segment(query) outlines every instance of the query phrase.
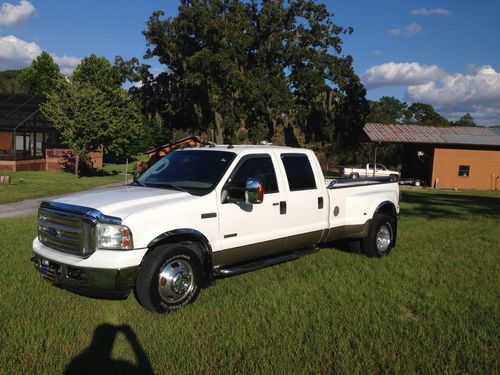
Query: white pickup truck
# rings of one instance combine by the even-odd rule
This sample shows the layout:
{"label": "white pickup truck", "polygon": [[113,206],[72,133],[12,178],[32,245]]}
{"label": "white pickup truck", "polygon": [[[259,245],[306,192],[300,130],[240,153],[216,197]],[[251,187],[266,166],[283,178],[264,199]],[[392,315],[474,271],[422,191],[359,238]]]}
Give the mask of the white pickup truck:
{"label": "white pickup truck", "polygon": [[400,176],[400,172],[387,169],[384,165],[377,163],[375,166],[375,172],[372,163],[367,163],[365,169],[359,168],[341,167],[339,172],[342,176],[346,176],[352,179],[363,177],[389,177],[392,181],[396,181]]}
{"label": "white pickup truck", "polygon": [[318,245],[339,239],[352,239],[360,242],[362,251],[371,256],[387,255],[396,242],[399,195],[398,184],[378,179],[332,181],[327,185],[316,157],[310,150],[271,146],[212,146],[174,151],[161,159],[130,185],[74,194],[41,204],[38,216],[38,237],[34,239],[32,260],[43,277],[61,287],[83,294],[104,297],[126,297],[133,288],[140,305],[150,310],[161,312],[171,311],[195,300],[201,288],[213,283],[217,278],[257,269],[269,265],[293,259],[318,250]]}

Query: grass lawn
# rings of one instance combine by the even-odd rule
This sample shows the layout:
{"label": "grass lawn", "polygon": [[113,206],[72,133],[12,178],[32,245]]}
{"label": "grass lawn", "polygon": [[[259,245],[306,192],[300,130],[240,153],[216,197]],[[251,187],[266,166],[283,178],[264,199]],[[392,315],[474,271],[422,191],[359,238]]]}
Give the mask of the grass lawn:
{"label": "grass lawn", "polygon": [[0,204],[19,201],[26,199],[36,198],[67,193],[84,190],[124,180],[124,175],[86,177],[76,178],[73,174],[61,172],[1,172],[0,175],[10,175],[13,183],[9,185],[0,185]]}
{"label": "grass lawn", "polygon": [[198,300],[191,306],[168,316],[144,311],[131,295],[126,301],[110,301],[87,298],[56,288],[41,280],[30,263],[31,243],[36,234],[35,217],[0,220],[0,256],[2,260],[0,312],[0,367],[2,373],[62,373],[65,369],[93,373],[99,365],[101,372],[122,371],[138,365],[145,374],[150,367],[157,373],[262,373],[266,374],[313,373],[499,373],[500,291],[500,193],[421,191],[403,191],[398,244],[388,257],[377,259],[329,248],[292,262],[217,281],[216,285],[202,291]]}
{"label": "grass lawn", "polygon": [[102,170],[110,174],[123,173],[127,170],[130,175],[136,170],[136,164],[140,161],[144,162],[148,161],[148,155],[141,154],[133,157],[129,159],[127,167],[126,161],[120,164],[110,163],[105,163]]}

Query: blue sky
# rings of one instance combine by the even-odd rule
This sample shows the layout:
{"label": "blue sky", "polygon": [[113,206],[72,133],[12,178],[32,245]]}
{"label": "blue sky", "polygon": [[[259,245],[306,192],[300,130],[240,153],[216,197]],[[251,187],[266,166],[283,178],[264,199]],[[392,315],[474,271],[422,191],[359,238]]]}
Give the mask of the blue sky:
{"label": "blue sky", "polygon": [[[354,27],[354,34],[344,37],[344,53],[353,56],[355,70],[366,85],[369,98],[376,99],[384,95],[392,95],[410,103],[416,101],[432,104],[445,116],[454,119],[470,111],[478,123],[485,124],[500,124],[500,1],[486,0],[471,1],[459,0],[452,1],[398,0],[358,0],[342,1],[326,0],[325,3],[339,25]],[[44,49],[52,55],[65,73],[70,73],[81,58],[93,53],[106,57],[112,61],[117,54],[126,58],[143,56],[147,45],[141,33],[145,28],[147,19],[154,10],[160,9],[170,16],[176,15],[178,1],[87,0],[82,1],[46,0],[0,0],[0,70],[23,68]],[[160,70],[160,65],[153,61],[151,65]]]}

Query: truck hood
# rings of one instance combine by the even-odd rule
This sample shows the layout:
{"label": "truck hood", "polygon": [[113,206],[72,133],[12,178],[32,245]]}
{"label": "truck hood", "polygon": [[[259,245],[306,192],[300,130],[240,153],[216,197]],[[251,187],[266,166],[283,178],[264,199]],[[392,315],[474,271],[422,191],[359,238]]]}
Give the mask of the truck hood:
{"label": "truck hood", "polygon": [[95,209],[106,215],[118,217],[123,220],[132,213],[160,205],[171,201],[188,200],[197,198],[188,193],[174,190],[135,186],[121,186],[109,188],[91,190],[62,197],[52,200],[55,202],[81,206]]}

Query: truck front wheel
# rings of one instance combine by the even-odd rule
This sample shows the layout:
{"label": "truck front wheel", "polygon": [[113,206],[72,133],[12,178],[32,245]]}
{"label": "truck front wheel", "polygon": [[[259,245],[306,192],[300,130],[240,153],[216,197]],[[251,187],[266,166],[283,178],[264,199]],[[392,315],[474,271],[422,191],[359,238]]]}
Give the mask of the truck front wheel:
{"label": "truck front wheel", "polygon": [[163,313],[176,310],[185,305],[194,302],[199,293],[202,275],[202,266],[199,257],[189,244],[166,244],[153,249],[144,259],[140,267],[139,273],[136,281],[135,294],[138,301],[143,307],[149,310]]}
{"label": "truck front wheel", "polygon": [[388,254],[394,246],[397,226],[395,218],[391,216],[380,214],[375,214],[367,236],[361,240],[362,249],[365,254],[369,256],[378,257],[383,256]]}

